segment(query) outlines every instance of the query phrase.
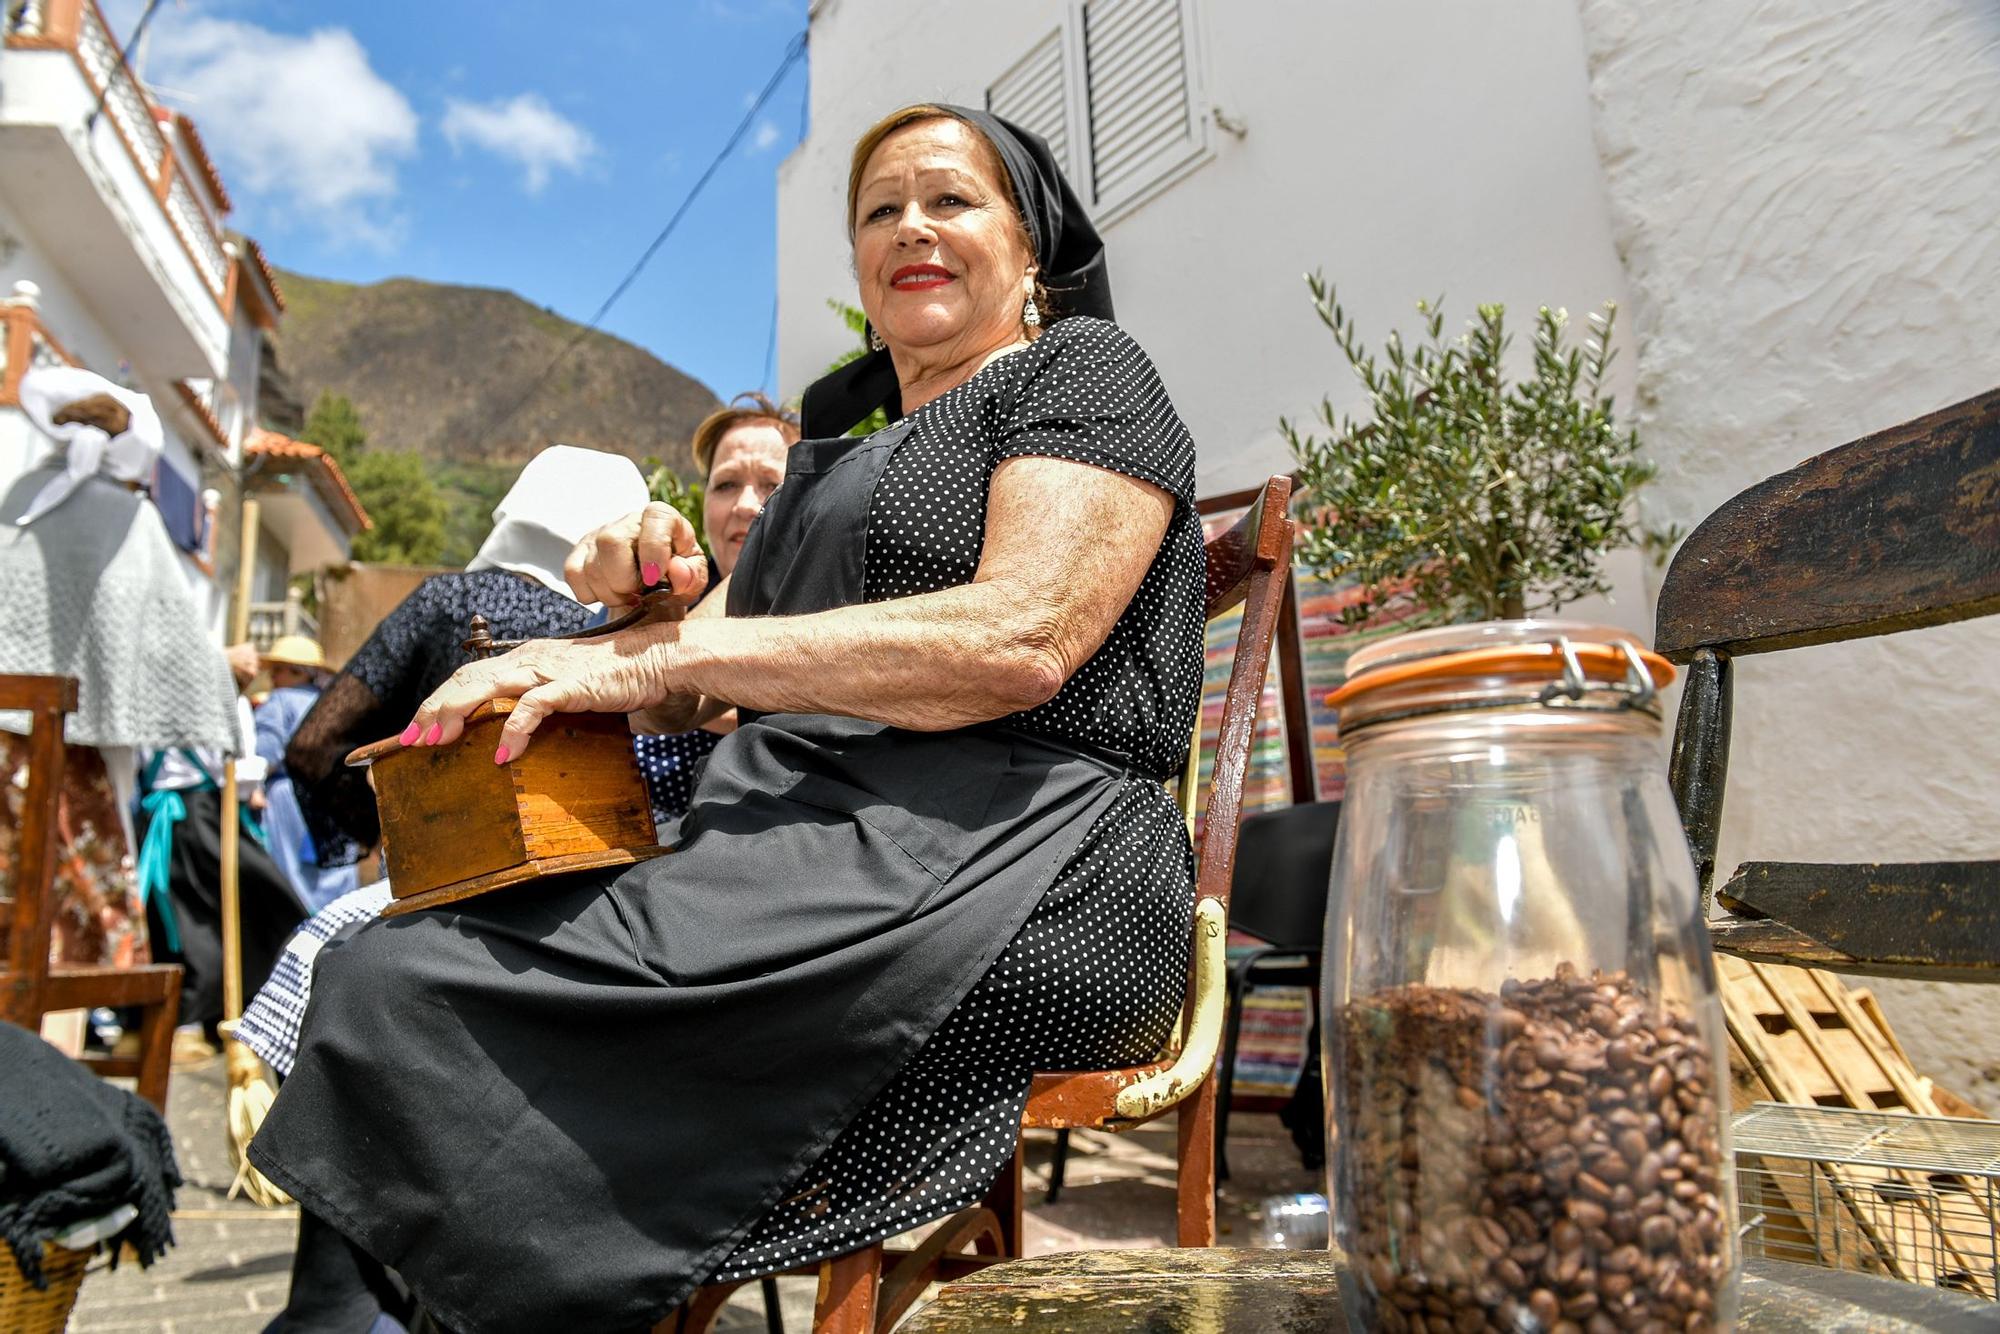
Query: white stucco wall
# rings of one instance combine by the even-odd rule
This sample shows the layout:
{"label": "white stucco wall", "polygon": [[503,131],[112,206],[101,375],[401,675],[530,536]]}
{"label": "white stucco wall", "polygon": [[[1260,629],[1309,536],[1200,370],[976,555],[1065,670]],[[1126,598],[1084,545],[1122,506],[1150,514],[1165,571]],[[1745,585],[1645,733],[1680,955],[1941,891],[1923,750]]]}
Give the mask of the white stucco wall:
{"label": "white stucco wall", "polygon": [[[1761,0],[1752,6],[1652,6],[1624,0],[1582,0],[1596,122],[1617,235],[1636,305],[1641,432],[1666,465],[1648,511],[1688,525],[1743,487],[1827,448],[2000,385],[2000,9],[1985,0],[1908,0],[1892,5],[1829,6],[1812,0]],[[1925,860],[2000,856],[2000,619],[1741,661],[1722,859]],[[1999,997],[1947,999],[1890,983],[1891,1017],[1931,1071],[1975,1095],[1991,1069],[1985,1101],[2000,1112]]]}
{"label": "white stucco wall", "polygon": [[[1740,7],[1694,15],[1617,0],[1586,0],[1593,92],[1620,248],[1628,264],[1638,317],[1641,432],[1667,465],[1647,501],[1653,516],[1691,523],[1743,487],[1834,445],[1977,393],[2000,381],[2000,10],[1977,0],[1918,0],[1833,14],[1810,0],[1762,0],[1747,21]],[[2000,728],[1966,728],[1969,718],[2000,715],[2000,624],[1989,622],[1741,662],[1735,783],[1727,836],[1734,849],[1783,858],[2000,854]]]}
{"label": "white stucco wall", "polygon": [[[1209,126],[1212,159],[1105,230],[1120,320],[1150,351],[1199,444],[1199,482],[1204,495],[1237,489],[1290,466],[1276,420],[1309,415],[1324,391],[1353,403],[1352,379],[1311,309],[1301,275],[1324,268],[1368,334],[1414,323],[1414,302],[1443,293],[1466,316],[1477,301],[1504,300],[1526,321],[1542,302],[1581,311],[1625,295],[1591,136],[1580,27],[1572,0],[1516,0],[1502,7],[1420,0],[1397,4],[1199,0],[1194,7],[1201,111],[1217,106],[1249,132],[1240,139]],[[795,393],[849,340],[824,302],[854,296],[842,217],[848,150],[861,129],[894,106],[927,99],[983,104],[986,87],[1058,23],[1067,0],[827,0],[816,8],[812,31],[811,133],[779,173],[780,380]]]}

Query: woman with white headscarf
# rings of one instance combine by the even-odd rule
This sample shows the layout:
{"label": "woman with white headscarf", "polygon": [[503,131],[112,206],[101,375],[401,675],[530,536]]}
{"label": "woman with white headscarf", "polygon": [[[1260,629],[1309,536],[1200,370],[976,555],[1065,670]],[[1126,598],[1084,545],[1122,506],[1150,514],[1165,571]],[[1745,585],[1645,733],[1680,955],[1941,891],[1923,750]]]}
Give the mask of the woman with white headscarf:
{"label": "woman with white headscarf", "polygon": [[352,864],[380,839],[379,819],[365,771],[347,768],[344,758],[352,749],[400,730],[411,707],[470,658],[462,646],[472,615],[483,615],[495,640],[512,640],[571,634],[589,625],[595,610],[576,601],[563,577],[563,563],[573,543],[610,517],[647,503],[648,489],[634,462],[620,455],[557,444],[532,458],[494,512],[494,527],[465,571],[428,578],[382,621],[299,725],[285,751],[285,763],[322,868]]}
{"label": "woman with white headscarf", "polygon": [[[64,850],[57,867],[58,910],[53,951],[59,962],[128,966],[149,960],[130,858],[130,811],[138,748],[235,748],[239,745],[234,686],[221,649],[210,640],[159,512],[141,489],[151,481],[164,440],[150,399],[79,368],[32,369],[20,383],[21,406],[54,448],[0,498],[0,674],[57,674],[78,679],[79,706],[66,723],[65,789],[58,817]],[[0,878],[10,861],[20,793],[10,781],[25,762],[26,715],[0,713],[0,780],[8,797],[0,810]]]}

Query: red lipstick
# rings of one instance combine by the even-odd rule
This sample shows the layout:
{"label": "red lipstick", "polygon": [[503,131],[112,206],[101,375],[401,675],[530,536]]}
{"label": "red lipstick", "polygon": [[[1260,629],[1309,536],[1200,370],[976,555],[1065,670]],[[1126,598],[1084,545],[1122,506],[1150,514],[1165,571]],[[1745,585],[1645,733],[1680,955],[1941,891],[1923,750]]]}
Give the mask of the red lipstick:
{"label": "red lipstick", "polygon": [[942,266],[934,264],[906,265],[894,271],[891,277],[891,286],[897,290],[910,291],[931,290],[953,280],[954,275]]}

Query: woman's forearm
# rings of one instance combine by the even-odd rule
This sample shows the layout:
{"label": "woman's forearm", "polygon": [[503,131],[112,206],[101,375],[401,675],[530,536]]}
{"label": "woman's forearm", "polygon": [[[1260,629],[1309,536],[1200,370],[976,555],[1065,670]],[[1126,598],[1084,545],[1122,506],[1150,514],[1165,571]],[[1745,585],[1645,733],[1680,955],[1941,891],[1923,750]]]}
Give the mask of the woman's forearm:
{"label": "woman's forearm", "polygon": [[657,640],[647,655],[657,666],[663,691],[770,712],[816,712],[863,717],[916,730],[942,730],[986,721],[1044,703],[1099,644],[1077,644],[1060,623],[1061,610],[1008,580],[991,580],[913,597],[798,616],[702,619],[646,629]]}

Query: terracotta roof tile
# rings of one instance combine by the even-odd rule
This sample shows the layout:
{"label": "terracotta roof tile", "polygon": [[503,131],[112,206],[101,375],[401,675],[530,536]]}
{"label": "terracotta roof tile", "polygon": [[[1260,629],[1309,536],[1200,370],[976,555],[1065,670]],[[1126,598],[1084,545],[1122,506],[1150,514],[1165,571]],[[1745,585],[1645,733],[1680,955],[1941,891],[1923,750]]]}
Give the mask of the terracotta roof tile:
{"label": "terracotta roof tile", "polygon": [[308,466],[324,498],[337,502],[357,519],[361,530],[372,528],[373,524],[335,459],[317,445],[292,439],[268,430],[259,430],[251,435],[245,445],[245,455],[292,459]]}
{"label": "terracotta roof tile", "polygon": [[193,122],[187,115],[178,113],[172,118],[181,138],[201,172],[221,212],[228,213],[233,207],[229,194]]}
{"label": "terracotta roof tile", "polygon": [[229,444],[225,431],[209,405],[185,380],[174,381],[174,388],[184,404],[202,424],[216,446],[226,452]]}
{"label": "terracotta roof tile", "polygon": [[278,311],[282,312],[288,307],[281,288],[278,283],[275,270],[268,260],[261,245],[251,237],[244,235],[239,237],[245,251],[253,260],[266,283],[276,303]]}

